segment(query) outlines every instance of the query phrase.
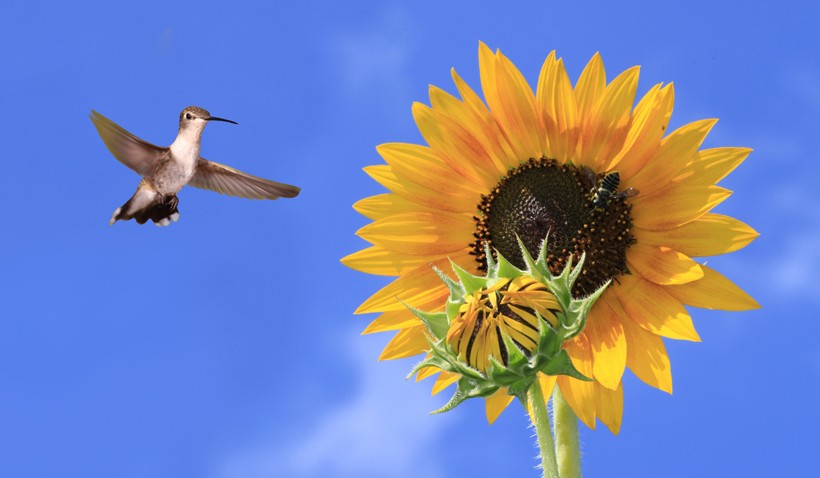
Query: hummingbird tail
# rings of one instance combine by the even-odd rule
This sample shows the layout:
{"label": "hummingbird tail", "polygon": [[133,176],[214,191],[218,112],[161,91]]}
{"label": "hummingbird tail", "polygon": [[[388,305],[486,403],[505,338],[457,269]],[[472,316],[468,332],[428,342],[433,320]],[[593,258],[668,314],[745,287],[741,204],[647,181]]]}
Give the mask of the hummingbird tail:
{"label": "hummingbird tail", "polygon": [[167,226],[172,222],[176,222],[179,217],[179,212],[177,208],[178,203],[178,199],[176,195],[162,195],[154,191],[148,190],[144,188],[138,188],[137,192],[122,206],[115,210],[110,220],[110,224],[114,224],[117,220],[127,220],[134,219],[140,224],[144,224],[150,219],[158,226]]}

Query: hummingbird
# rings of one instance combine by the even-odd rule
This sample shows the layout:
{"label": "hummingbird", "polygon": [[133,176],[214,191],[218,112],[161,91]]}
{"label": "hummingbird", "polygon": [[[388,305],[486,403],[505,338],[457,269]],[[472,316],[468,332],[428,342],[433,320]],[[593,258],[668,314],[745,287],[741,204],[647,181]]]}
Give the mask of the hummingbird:
{"label": "hummingbird", "polygon": [[109,222],[112,226],[116,221],[134,219],[141,225],[150,219],[158,226],[165,226],[177,221],[179,217],[177,193],[186,185],[214,191],[223,194],[253,199],[293,198],[299,194],[300,188],[254,176],[216,162],[209,161],[199,156],[202,133],[209,120],[238,124],[234,121],[212,116],[204,109],[190,105],[180,113],[178,135],[170,147],[160,147],[138,138],[93,109],[90,118],[106,146],[115,158],[142,177],[135,193],[125,204],[115,210]]}

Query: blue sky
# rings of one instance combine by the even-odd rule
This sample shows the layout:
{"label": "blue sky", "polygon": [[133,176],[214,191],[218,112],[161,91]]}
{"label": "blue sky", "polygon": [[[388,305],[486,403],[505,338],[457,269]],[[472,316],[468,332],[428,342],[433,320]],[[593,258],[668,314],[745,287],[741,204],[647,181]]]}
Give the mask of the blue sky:
{"label": "blue sky", "polygon": [[[722,184],[736,193],[716,210],[745,220],[762,236],[743,251],[708,261],[756,297],[764,309],[742,314],[694,310],[694,319],[704,343],[668,342],[676,391],[670,396],[626,376],[624,424],[619,436],[581,428],[586,476],[799,476],[815,466],[820,371],[818,273],[820,269],[817,138],[820,113],[820,41],[814,20],[820,12],[811,2],[561,2],[423,2],[286,2],[96,3],[18,2],[5,6],[0,23],[3,158],[0,191],[4,212],[0,253],[0,476],[53,477],[364,477],[537,476],[534,441],[521,408],[513,404],[492,427],[485,423],[482,403],[469,403],[446,415],[427,416],[447,398],[429,396],[429,384],[403,380],[413,361],[376,362],[390,334],[358,335],[372,317],[351,315],[358,303],[388,281],[345,269],[338,259],[365,246],[353,233],[367,222],[350,208],[354,201],[383,191],[360,170],[381,161],[373,148],[383,142],[422,142],[409,110],[413,101],[426,102],[429,83],[451,90],[450,67],[478,88],[477,46],[480,40],[510,56],[532,84],[548,51],[557,49],[574,81],[592,54],[600,50],[610,77],[635,64],[642,65],[639,95],[658,82],[676,82],[675,127],[700,118],[720,117],[705,146],[749,146],[756,152]],[[92,107],[148,141],[165,145],[174,139],[179,111],[192,104],[241,124],[212,124],[205,131],[202,156],[303,188],[298,199],[256,203],[189,188],[180,193],[181,222],[163,229],[127,222],[108,227],[109,214],[132,194],[139,178],[111,157],[87,117]]]}

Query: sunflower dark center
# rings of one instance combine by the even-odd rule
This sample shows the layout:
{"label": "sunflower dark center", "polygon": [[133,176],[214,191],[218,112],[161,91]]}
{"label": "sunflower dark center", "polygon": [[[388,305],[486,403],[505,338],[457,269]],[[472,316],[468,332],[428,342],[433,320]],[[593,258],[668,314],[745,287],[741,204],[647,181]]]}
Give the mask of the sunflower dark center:
{"label": "sunflower dark center", "polygon": [[631,232],[631,206],[626,203],[626,196],[608,188],[614,177],[604,182],[605,175],[571,165],[562,165],[552,159],[532,159],[511,170],[499,182],[489,195],[483,196],[478,208],[480,215],[475,217],[476,224],[475,241],[471,245],[480,269],[486,271],[485,243],[490,246],[519,268],[526,267],[516,237],[520,238],[532,256],[536,257],[543,241],[547,238],[547,263],[553,275],[560,273],[571,255],[575,263],[586,252],[586,259],[582,272],[572,292],[578,297],[591,293],[607,281],[629,272],[626,265],[626,249],[635,242]]}

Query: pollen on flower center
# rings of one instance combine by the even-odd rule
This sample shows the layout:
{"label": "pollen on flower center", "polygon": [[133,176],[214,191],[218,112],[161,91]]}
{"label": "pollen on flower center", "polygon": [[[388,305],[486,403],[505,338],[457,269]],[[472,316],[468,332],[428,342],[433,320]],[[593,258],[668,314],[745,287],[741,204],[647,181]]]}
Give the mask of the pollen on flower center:
{"label": "pollen on flower center", "polygon": [[491,191],[489,195],[483,195],[478,207],[480,215],[475,217],[476,227],[472,248],[480,269],[486,271],[485,243],[489,245],[519,268],[526,267],[518,243],[518,237],[533,256],[537,256],[541,243],[547,238],[547,262],[552,273],[558,275],[571,255],[576,262],[586,252],[586,258],[581,277],[576,282],[573,294],[579,297],[593,292],[607,281],[629,272],[626,263],[626,251],[635,241],[631,233],[631,207],[623,196],[608,190],[604,200],[601,191],[604,175],[568,164],[563,165],[552,159],[543,158],[530,160],[510,170]]}

